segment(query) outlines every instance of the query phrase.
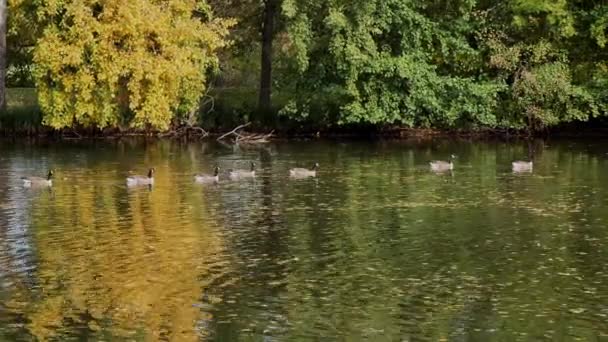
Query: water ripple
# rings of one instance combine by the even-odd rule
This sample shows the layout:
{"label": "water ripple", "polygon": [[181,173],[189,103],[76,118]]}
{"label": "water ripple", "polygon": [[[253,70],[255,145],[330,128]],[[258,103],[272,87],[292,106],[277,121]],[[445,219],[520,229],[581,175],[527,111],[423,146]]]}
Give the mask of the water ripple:
{"label": "water ripple", "polygon": [[[126,340],[296,340],[300,339],[389,340],[507,340],[511,341],[606,338],[608,334],[608,252],[603,246],[608,242],[606,201],[607,163],[596,163],[593,156],[556,145],[543,151],[532,174],[514,176],[507,166],[524,151],[522,146],[506,144],[413,145],[398,143],[295,143],[259,148],[228,149],[211,145],[180,145],[165,141],[140,143],[125,141],[48,149],[41,147],[5,146],[0,161],[0,338],[8,340],[55,339]],[[259,166],[256,180],[231,181],[222,173],[219,184],[193,184],[192,175],[219,165],[223,170],[246,167],[253,160]],[[18,178],[24,174],[41,174],[51,166],[57,171],[53,189],[23,189]],[[427,159],[455,152],[460,156],[454,173],[440,175],[429,173]],[[133,172],[142,173],[152,165],[157,171],[154,187],[126,188],[125,178]],[[313,161],[322,165],[317,178],[289,179],[288,168],[307,166]],[[574,162],[563,156],[574,152],[580,156]]]}

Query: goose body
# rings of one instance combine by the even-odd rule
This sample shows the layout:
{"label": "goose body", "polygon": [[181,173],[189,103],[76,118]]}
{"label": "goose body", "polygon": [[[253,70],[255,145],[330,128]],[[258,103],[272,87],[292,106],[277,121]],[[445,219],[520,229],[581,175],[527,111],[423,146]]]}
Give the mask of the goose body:
{"label": "goose body", "polygon": [[521,173],[532,172],[533,170],[534,149],[531,142],[529,140],[528,145],[528,158],[523,160],[517,160],[512,162],[512,171],[515,173]]}
{"label": "goose body", "polygon": [[293,168],[289,170],[290,177],[299,178],[312,177],[316,177],[316,173],[318,168],[319,168],[319,164],[315,163],[312,168],[313,169],[299,168]]}
{"label": "goose body", "polygon": [[517,173],[518,172],[532,172],[533,170],[533,162],[531,161],[515,161],[513,162],[512,163],[512,171]]}
{"label": "goose body", "polygon": [[154,174],[155,170],[154,168],[150,168],[147,176],[143,176],[137,175],[127,177],[126,180],[128,186],[149,185],[153,185],[154,183]]}
{"label": "goose body", "polygon": [[205,174],[198,174],[194,176],[195,182],[198,183],[215,183],[219,181],[219,167],[216,166],[214,170],[214,171],[213,175]]}
{"label": "goose body", "polygon": [[54,174],[53,170],[49,170],[46,178],[33,176],[31,177],[22,177],[23,185],[25,187],[41,187],[48,186],[48,187],[52,186],[52,178]]}
{"label": "goose body", "polygon": [[246,178],[254,178],[255,176],[255,163],[251,162],[251,165],[250,170],[233,170],[229,172],[229,176],[232,180],[236,180]]}
{"label": "goose body", "polygon": [[453,159],[456,157],[453,155],[451,155],[449,161],[433,161],[429,162],[431,171],[437,172],[441,172],[453,170],[454,165],[453,164]]}

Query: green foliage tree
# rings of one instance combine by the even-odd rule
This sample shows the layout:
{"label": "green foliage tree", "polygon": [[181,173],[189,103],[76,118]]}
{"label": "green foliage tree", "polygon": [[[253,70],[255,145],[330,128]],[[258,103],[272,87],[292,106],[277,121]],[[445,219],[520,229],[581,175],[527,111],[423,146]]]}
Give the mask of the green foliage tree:
{"label": "green foliage tree", "polygon": [[[273,121],[274,112],[276,108],[272,101],[272,90],[278,79],[274,74],[280,67],[281,61],[276,58],[280,49],[281,40],[277,36],[282,33],[283,25],[281,13],[281,6],[282,0],[209,0],[211,8],[218,16],[235,19],[237,23],[230,36],[232,43],[231,48],[224,51],[220,57],[222,71],[217,83],[221,86],[244,88],[248,88],[253,95],[253,91],[257,90],[257,107],[253,101],[253,96],[250,100],[250,112],[245,114],[253,114],[253,121],[260,123],[267,123]],[[277,48],[276,41],[280,44]]]}
{"label": "green foliage tree", "polygon": [[217,64],[216,50],[226,44],[224,37],[230,24],[227,20],[211,19],[207,3],[193,0],[136,0],[130,1],[58,0],[54,1],[37,2],[36,14],[44,29],[35,49],[34,58],[36,65],[35,77],[38,89],[40,106],[45,114],[44,122],[53,127],[60,128],[77,124],[101,127],[123,125],[140,128],[149,127],[167,129],[175,113],[187,113],[197,108],[198,100],[206,87],[206,71]]}
{"label": "green foliage tree", "polygon": [[41,31],[36,19],[34,3],[30,0],[9,0],[8,5],[10,16],[8,17],[7,40],[7,87],[33,87],[34,84],[32,72],[33,68],[33,52],[35,44],[41,33]]}
{"label": "green foliage tree", "polygon": [[576,70],[582,67],[578,51],[581,45],[570,43],[575,40],[585,44],[591,41],[582,38],[584,31],[578,32],[575,27],[580,27],[578,13],[572,2],[562,1],[535,1],[521,0],[495,6],[492,11],[487,11],[482,22],[483,28],[480,32],[480,41],[488,56],[485,72],[497,79],[502,79],[509,85],[508,93],[503,102],[501,120],[503,126],[535,130],[565,122],[576,120],[587,120],[589,116],[598,114],[598,100],[588,86],[588,75],[578,79],[574,77]]}
{"label": "green foliage tree", "polygon": [[[305,122],[318,127],[337,125],[360,125],[459,128],[491,127],[537,130],[559,124],[608,114],[608,4],[604,1],[560,0],[373,0],[369,1],[317,0],[137,0],[126,3],[116,0],[8,0],[10,11],[7,34],[9,85],[27,85],[35,64],[35,79],[46,123],[54,127],[81,125],[167,128],[172,120],[193,112],[208,85],[206,70],[220,66],[216,85],[239,90],[216,93],[227,97],[217,103],[246,103],[228,115],[213,117],[216,124],[255,113],[255,92],[258,88],[259,123],[277,123],[269,108],[288,101],[281,112],[288,121]],[[219,49],[232,41],[230,49]]]}
{"label": "green foliage tree", "polygon": [[606,61],[605,37],[608,11],[602,2],[589,3],[571,0],[527,0],[495,1],[491,0],[357,1],[347,4],[342,1],[286,0],[283,6],[284,15],[288,18],[292,55],[295,62],[294,98],[282,112],[292,118],[325,124],[394,124],[418,127],[493,127],[537,129],[574,120],[586,120],[592,115],[605,113],[606,86]]}
{"label": "green foliage tree", "polygon": [[299,77],[296,82],[297,93],[303,95],[291,103],[284,112],[298,115],[302,118],[314,117],[327,123],[397,124],[411,126],[433,126],[450,127],[462,125],[474,125],[495,126],[498,93],[503,87],[502,83],[480,77],[473,72],[480,59],[479,53],[468,42],[472,23],[467,17],[472,8],[471,1],[452,2],[448,6],[450,11],[435,12],[433,17],[424,12],[432,10],[427,3],[397,0],[356,2],[347,7],[340,1],[317,1],[289,0],[283,7],[285,14],[290,20],[290,32],[293,44],[294,57],[297,61]]}
{"label": "green foliage tree", "polygon": [[0,110],[4,110],[6,107],[6,74],[7,54],[6,43],[7,29],[7,25],[8,9],[7,0],[0,0]]}

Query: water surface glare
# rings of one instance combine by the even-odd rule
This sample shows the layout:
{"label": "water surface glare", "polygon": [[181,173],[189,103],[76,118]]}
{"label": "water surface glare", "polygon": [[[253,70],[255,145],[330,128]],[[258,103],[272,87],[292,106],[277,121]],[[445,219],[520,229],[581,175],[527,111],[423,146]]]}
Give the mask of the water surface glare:
{"label": "water surface glare", "polygon": [[[26,145],[0,142],[0,341],[56,340],[291,341],[299,340],[464,341],[608,341],[608,143],[583,141],[536,142],[533,173],[512,174],[510,161],[528,156],[525,143],[477,143],[442,140],[431,142],[298,142],[234,148],[206,143],[180,144],[168,141],[82,142]],[[56,171],[53,188],[23,189],[21,175],[44,176],[50,167]],[[152,165],[156,170],[154,187],[127,187],[124,179],[132,173],[145,174]],[[428,160],[448,158],[451,153],[457,154],[453,173],[430,173]],[[257,164],[256,178],[232,181],[227,178],[228,168],[248,169],[251,161]],[[289,179],[289,168],[310,167],[317,161],[320,165],[317,178]],[[212,173],[217,164],[222,170],[218,184],[194,184],[193,175],[199,172]]]}

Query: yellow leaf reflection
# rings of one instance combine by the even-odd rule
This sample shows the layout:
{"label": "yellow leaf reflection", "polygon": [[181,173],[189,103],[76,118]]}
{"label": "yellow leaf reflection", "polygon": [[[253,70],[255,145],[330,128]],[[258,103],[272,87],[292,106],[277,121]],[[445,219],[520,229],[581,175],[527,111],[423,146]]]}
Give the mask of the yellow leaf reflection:
{"label": "yellow leaf reflection", "polygon": [[186,194],[174,191],[171,186],[175,181],[161,169],[154,191],[143,189],[128,190],[105,181],[89,182],[86,174],[57,186],[53,196],[41,196],[33,206],[32,215],[37,256],[37,278],[39,282],[35,295],[40,297],[26,310],[28,331],[41,340],[60,337],[62,332],[84,329],[92,336],[117,337],[151,340],[165,339],[178,341],[197,340],[207,332],[196,331],[197,321],[211,319],[196,306],[208,285],[203,280],[208,272],[209,262],[224,249],[221,236],[212,228],[215,223],[204,219],[205,200],[201,194]]}

